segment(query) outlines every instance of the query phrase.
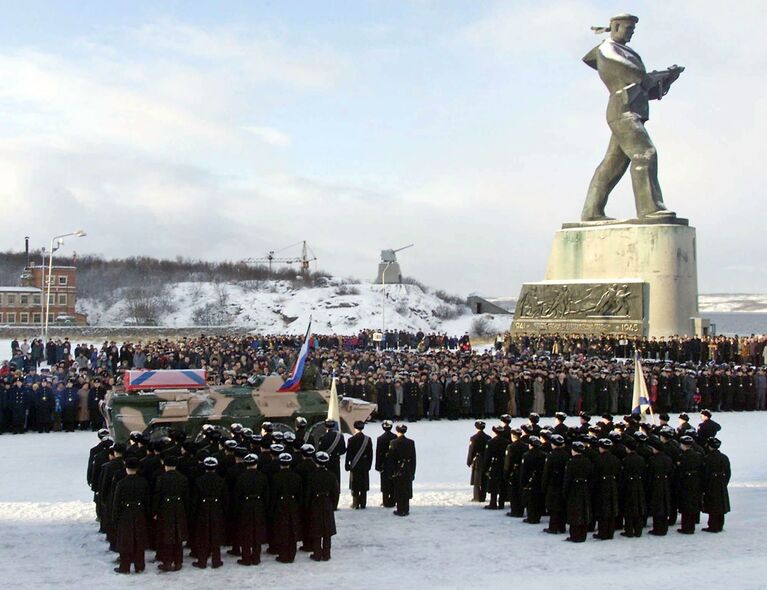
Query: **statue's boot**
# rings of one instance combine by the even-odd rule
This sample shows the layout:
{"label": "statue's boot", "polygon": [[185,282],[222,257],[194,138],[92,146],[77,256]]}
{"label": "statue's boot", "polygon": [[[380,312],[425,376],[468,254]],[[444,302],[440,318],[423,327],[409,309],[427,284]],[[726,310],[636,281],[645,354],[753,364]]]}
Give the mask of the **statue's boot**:
{"label": "statue's boot", "polygon": [[641,216],[644,217],[653,219],[666,218],[675,218],[677,213],[664,209],[659,209],[661,210],[654,211]]}
{"label": "statue's boot", "polygon": [[581,213],[581,222],[601,222],[615,220],[605,214],[605,208],[609,191],[599,179],[600,169],[597,169],[595,176],[590,185],[587,193],[587,197]]}
{"label": "statue's boot", "polygon": [[581,222],[593,222],[612,221],[616,219],[602,214],[592,214],[582,213],[581,218]]}

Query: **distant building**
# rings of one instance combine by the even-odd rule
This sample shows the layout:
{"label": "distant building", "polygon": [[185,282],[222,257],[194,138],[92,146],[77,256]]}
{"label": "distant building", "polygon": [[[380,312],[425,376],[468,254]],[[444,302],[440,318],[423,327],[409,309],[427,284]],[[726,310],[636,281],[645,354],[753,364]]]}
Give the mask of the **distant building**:
{"label": "distant building", "polygon": [[473,314],[493,314],[497,315],[510,314],[512,312],[486,299],[476,296],[469,296],[467,300],[467,304],[471,309]]}
{"label": "distant building", "polygon": [[15,324],[28,325],[40,325],[42,316],[41,307],[41,289],[33,287],[0,287],[0,324],[17,325]]}
{"label": "distant building", "polygon": [[[44,310],[44,287],[43,270],[47,273],[47,267],[31,265],[24,270],[20,280],[20,286],[0,287],[0,325],[41,326]],[[75,312],[77,290],[76,285],[76,266],[53,266],[51,272],[50,299],[48,313],[48,325],[87,325],[87,316]]]}

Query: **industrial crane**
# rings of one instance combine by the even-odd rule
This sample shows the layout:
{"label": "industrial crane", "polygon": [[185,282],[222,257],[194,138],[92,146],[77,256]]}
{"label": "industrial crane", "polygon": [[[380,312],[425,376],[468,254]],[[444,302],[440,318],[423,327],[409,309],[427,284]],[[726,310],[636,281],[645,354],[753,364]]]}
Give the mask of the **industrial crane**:
{"label": "industrial crane", "polygon": [[[254,264],[268,263],[270,274],[272,271],[272,263],[279,263],[291,264],[300,263],[302,273],[308,273],[310,262],[317,261],[316,257],[309,247],[305,240],[277,250],[270,250],[266,257],[254,258],[248,258],[242,261],[245,263]],[[275,254],[294,247],[300,244],[302,247],[301,257],[276,257]]]}

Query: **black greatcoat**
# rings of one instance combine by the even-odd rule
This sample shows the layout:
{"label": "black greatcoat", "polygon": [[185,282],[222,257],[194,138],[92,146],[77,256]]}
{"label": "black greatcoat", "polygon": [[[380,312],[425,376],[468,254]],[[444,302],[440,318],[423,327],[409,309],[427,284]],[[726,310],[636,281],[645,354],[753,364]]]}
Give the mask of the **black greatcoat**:
{"label": "black greatcoat", "polygon": [[[408,381],[403,384],[403,397],[402,412],[403,416],[412,419],[416,419],[420,417],[421,413],[418,408],[419,404],[418,398],[419,390],[418,384]],[[379,417],[385,418],[386,416],[379,411]]]}
{"label": "black greatcoat", "polygon": [[208,548],[223,545],[225,540],[225,516],[228,504],[228,491],[224,480],[214,472],[209,471],[196,478],[192,490],[192,504],[195,517],[195,529],[194,533],[195,545],[201,553],[206,554]]}
{"label": "black greatcoat", "polygon": [[566,465],[563,483],[563,489],[566,501],[567,517],[567,522],[572,525],[581,526],[590,524],[591,518],[591,499],[589,483],[593,473],[593,466],[590,460],[582,455],[576,455],[571,458]]}
{"label": "black greatcoat", "polygon": [[[369,474],[373,461],[373,450],[372,439],[360,432],[351,437],[348,442],[345,463],[345,469],[350,472],[349,479],[349,489],[355,492],[365,492],[369,490]],[[359,458],[354,466],[352,464],[359,454]]]}
{"label": "black greatcoat", "polygon": [[321,466],[308,476],[305,501],[308,509],[308,522],[305,527],[306,534],[311,539],[330,537],[336,534],[336,528],[334,510],[340,490],[340,486],[334,476],[325,467]]}
{"label": "black greatcoat", "polygon": [[299,457],[294,464],[293,470],[300,475],[303,484],[305,485],[309,474],[317,468],[316,464],[311,458],[307,457]]}
{"label": "black greatcoat", "polygon": [[395,497],[402,497],[413,498],[413,491],[412,483],[414,479],[416,470],[416,451],[414,441],[403,435],[398,437],[390,443],[386,461],[386,469],[391,474],[393,489]]}
{"label": "black greatcoat", "polygon": [[108,535],[108,541],[113,542],[112,534],[114,530],[112,513],[113,509],[113,496],[116,485],[126,474],[122,457],[118,457],[107,462],[102,466],[99,480],[98,497],[101,504],[101,512],[102,524],[104,524],[104,530]]}
{"label": "black greatcoat", "polygon": [[380,419],[394,419],[394,414],[396,398],[394,383],[380,382],[376,384],[376,390],[377,414]]}
{"label": "black greatcoat", "polygon": [[340,483],[340,457],[345,454],[347,449],[344,435],[340,432],[329,430],[318,440],[317,451],[322,451],[330,454],[330,460],[328,464],[328,468],[336,477]]}
{"label": "black greatcoat", "polygon": [[54,395],[49,387],[45,387],[39,389],[36,393],[33,403],[36,421],[38,426],[50,426],[53,421],[53,414],[55,407],[55,402]]}
{"label": "black greatcoat", "polygon": [[646,495],[644,482],[646,467],[645,461],[641,456],[636,453],[630,453],[622,460],[621,483],[621,487],[623,502],[623,515],[630,518],[643,518],[646,514]]}
{"label": "black greatcoat", "polygon": [[375,456],[375,470],[380,472],[382,483],[390,480],[391,476],[391,472],[388,468],[388,463],[387,458],[391,441],[397,438],[396,435],[389,431],[386,431],[377,438]]}
{"label": "black greatcoat", "polygon": [[477,431],[470,439],[467,461],[467,466],[471,467],[470,484],[484,487],[484,455],[487,444],[492,438],[483,431]]}
{"label": "black greatcoat", "polygon": [[541,487],[543,470],[546,458],[546,454],[538,448],[534,448],[523,454],[520,466],[520,480],[522,488],[522,496],[524,505],[528,507],[528,514],[534,511],[529,510],[532,502],[535,507],[538,515],[542,512],[543,504],[543,496]]}
{"label": "black greatcoat", "polygon": [[731,476],[731,472],[729,458],[724,454],[716,450],[711,450],[704,460],[703,511],[709,514],[724,514],[730,512],[730,505],[727,487]]}
{"label": "black greatcoat", "polygon": [[618,479],[621,467],[621,461],[610,452],[605,453],[600,453],[596,458],[594,464],[594,507],[596,519],[609,519],[618,516]]}
{"label": "black greatcoat", "polygon": [[542,487],[545,498],[545,508],[551,514],[561,514],[564,510],[564,504],[563,485],[565,469],[569,459],[569,454],[567,450],[563,448],[554,449],[546,458],[542,476]]}
{"label": "black greatcoat", "polygon": [[[311,459],[307,457],[303,457],[294,463],[293,471],[301,477],[302,483],[302,489],[305,489],[309,474],[317,469],[317,464]],[[308,513],[306,505],[302,505],[300,508],[300,517],[301,523],[305,526],[308,519]]]}
{"label": "black greatcoat", "polygon": [[646,476],[647,493],[648,515],[657,518],[667,518],[671,513],[672,509],[671,484],[674,469],[672,460],[667,454],[660,452],[652,456],[647,459],[647,478]]}
{"label": "black greatcoat", "polygon": [[99,443],[90,449],[87,470],[87,482],[89,486],[93,491],[97,491],[98,477],[100,472],[100,468],[108,459],[108,453],[112,443],[111,441],[100,441]]}
{"label": "black greatcoat", "polygon": [[521,508],[522,504],[521,496],[522,490],[520,479],[520,466],[522,458],[528,448],[523,441],[519,439],[510,443],[506,448],[504,460],[504,473],[508,486],[508,495],[512,510],[517,510]]}
{"label": "black greatcoat", "polygon": [[498,494],[502,492],[504,488],[504,479],[503,475],[504,460],[506,448],[509,442],[503,435],[497,435],[488,442],[485,451],[484,463],[487,486],[487,491],[492,494]]}
{"label": "black greatcoat", "polygon": [[272,519],[272,532],[271,543],[278,546],[291,544],[301,540],[302,535],[299,506],[302,499],[302,481],[299,475],[288,469],[281,469],[272,476],[271,484]]}
{"label": "black greatcoat", "polygon": [[236,543],[243,547],[250,547],[266,543],[268,539],[267,520],[267,509],[270,504],[269,480],[267,475],[255,469],[247,469],[237,477],[234,487],[233,497],[234,511],[236,515]]}
{"label": "black greatcoat", "polygon": [[704,441],[711,437],[715,437],[720,430],[721,430],[721,426],[716,422],[710,419],[701,422],[698,428],[698,435],[700,444],[703,444]]}
{"label": "black greatcoat", "polygon": [[234,500],[234,490],[237,479],[245,470],[246,466],[244,463],[235,461],[227,467],[224,477],[230,501],[227,513],[227,544],[235,544],[236,530],[238,525],[236,507]]}
{"label": "black greatcoat", "polygon": [[188,539],[189,486],[187,478],[178,471],[169,471],[159,475],[156,480],[152,504],[152,513],[157,516],[156,541],[159,545],[175,545],[182,543]]}
{"label": "black greatcoat", "polygon": [[148,543],[147,518],[149,507],[149,486],[145,479],[137,475],[128,475],[117,483],[114,493],[112,508],[112,515],[115,528],[115,547],[119,553],[142,553],[146,548]]}
{"label": "black greatcoat", "polygon": [[677,506],[680,513],[698,513],[701,509],[701,502],[703,466],[703,459],[699,453],[692,449],[688,449],[680,454],[676,464],[677,468]]}
{"label": "black greatcoat", "polygon": [[378,437],[376,442],[375,463],[375,471],[384,472],[386,464],[386,458],[391,441],[395,439],[397,436],[390,431],[386,431]]}

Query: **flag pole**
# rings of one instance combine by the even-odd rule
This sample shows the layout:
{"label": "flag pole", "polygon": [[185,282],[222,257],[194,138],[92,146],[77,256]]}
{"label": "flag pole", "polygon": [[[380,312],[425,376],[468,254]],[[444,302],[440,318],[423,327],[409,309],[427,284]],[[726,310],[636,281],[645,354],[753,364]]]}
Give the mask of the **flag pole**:
{"label": "flag pole", "polygon": [[642,365],[640,360],[641,354],[641,349],[637,349],[636,354],[636,365],[638,369],[642,371],[641,377],[645,384],[645,388],[647,391],[648,410],[649,409],[653,426],[655,426],[655,416],[653,411],[652,402],[650,395],[649,389],[647,389],[647,384],[645,379],[643,370]]}
{"label": "flag pole", "polygon": [[330,393],[330,397],[328,401],[328,407],[327,420],[331,420],[335,421],[339,432],[341,431],[340,415],[340,411],[337,392],[336,379],[335,371],[333,371]]}

